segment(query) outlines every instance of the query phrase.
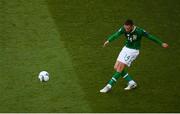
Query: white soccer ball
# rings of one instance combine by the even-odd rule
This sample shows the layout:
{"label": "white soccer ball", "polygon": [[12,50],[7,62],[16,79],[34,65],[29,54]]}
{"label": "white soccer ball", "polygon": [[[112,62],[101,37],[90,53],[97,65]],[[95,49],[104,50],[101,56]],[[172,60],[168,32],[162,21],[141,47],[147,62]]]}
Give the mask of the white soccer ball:
{"label": "white soccer ball", "polygon": [[40,72],[38,77],[41,82],[47,82],[49,79],[49,73],[46,71],[42,71]]}

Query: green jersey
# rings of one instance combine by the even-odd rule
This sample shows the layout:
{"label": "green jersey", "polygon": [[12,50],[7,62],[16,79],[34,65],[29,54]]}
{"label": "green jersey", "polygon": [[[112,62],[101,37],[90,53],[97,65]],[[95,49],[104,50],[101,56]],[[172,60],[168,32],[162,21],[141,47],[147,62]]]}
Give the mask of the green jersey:
{"label": "green jersey", "polygon": [[143,36],[151,40],[160,45],[162,45],[163,42],[156,37],[148,33],[144,30],[141,28],[134,26],[134,29],[130,32],[126,32],[124,27],[122,27],[115,33],[111,35],[108,39],[109,42],[111,42],[116,39],[117,39],[123,34],[124,34],[126,38],[125,45],[127,47],[132,49],[136,49],[139,50],[141,46],[141,40]]}

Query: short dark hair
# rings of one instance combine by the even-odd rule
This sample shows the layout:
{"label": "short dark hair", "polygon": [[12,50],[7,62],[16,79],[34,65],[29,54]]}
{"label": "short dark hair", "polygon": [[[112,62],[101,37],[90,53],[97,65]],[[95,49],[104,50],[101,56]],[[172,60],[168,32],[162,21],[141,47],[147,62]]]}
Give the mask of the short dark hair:
{"label": "short dark hair", "polygon": [[134,25],[133,21],[131,19],[127,19],[124,24],[125,25],[130,25],[130,26]]}

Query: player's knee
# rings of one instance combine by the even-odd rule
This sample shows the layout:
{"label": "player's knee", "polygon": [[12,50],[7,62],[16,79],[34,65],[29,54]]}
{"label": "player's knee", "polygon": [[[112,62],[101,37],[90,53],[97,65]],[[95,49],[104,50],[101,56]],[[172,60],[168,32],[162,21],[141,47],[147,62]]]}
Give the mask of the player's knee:
{"label": "player's knee", "polygon": [[120,64],[117,60],[114,66],[114,69],[117,70],[117,69]]}
{"label": "player's knee", "polygon": [[118,72],[122,72],[125,67],[125,64],[121,64],[117,67],[116,71]]}
{"label": "player's knee", "polygon": [[116,69],[117,72],[122,72],[122,67],[120,66],[119,65]]}

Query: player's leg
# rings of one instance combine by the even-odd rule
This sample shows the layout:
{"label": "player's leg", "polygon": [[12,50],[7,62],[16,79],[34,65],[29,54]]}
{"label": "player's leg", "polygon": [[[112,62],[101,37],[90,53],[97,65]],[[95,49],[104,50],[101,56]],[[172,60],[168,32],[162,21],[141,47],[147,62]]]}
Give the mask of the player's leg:
{"label": "player's leg", "polygon": [[102,89],[101,88],[100,92],[105,93],[111,90],[111,89],[117,81],[122,75],[122,72],[126,65],[123,63],[118,61],[116,62],[114,67],[116,68],[116,72],[114,73],[112,77],[109,81],[107,85]]}
{"label": "player's leg", "polygon": [[116,72],[114,73],[112,77],[109,81],[107,85],[102,89],[101,88],[100,92],[105,93],[111,90],[111,89],[115,84],[120,77],[123,77],[127,82],[128,80],[128,86],[125,88],[123,89],[128,90],[135,88],[137,85],[136,83],[127,72],[127,68],[126,64],[125,64],[121,62],[118,61],[116,62],[114,67],[116,68]]}
{"label": "player's leg", "polygon": [[[120,73],[116,72],[117,68],[120,64],[119,60],[118,62],[117,60],[114,66],[115,72],[113,75],[113,76],[106,86],[102,89],[100,91],[101,93],[105,93],[111,90],[113,84],[114,82],[115,84],[116,80],[114,77],[118,77],[120,75],[118,74]],[[108,84],[111,83],[112,83],[112,84]]]}
{"label": "player's leg", "polygon": [[119,55],[116,62],[114,66],[115,72],[112,77],[109,81],[108,83],[104,88],[99,91],[103,93],[104,93],[108,92],[117,81],[117,79],[121,77],[121,71],[123,71],[124,64],[120,61],[122,61],[122,58],[123,60],[126,54],[126,51],[124,47],[123,48],[119,54]]}
{"label": "player's leg", "polygon": [[[139,53],[139,51],[135,50],[128,49],[127,47],[123,47],[122,51],[120,53],[114,66],[114,67],[116,71],[113,75],[109,82],[108,83],[104,88],[99,91],[103,93],[104,93],[108,92],[117,81],[122,75],[122,73],[125,67],[127,66],[129,67],[132,61],[135,60],[135,59]],[[128,90],[130,86],[131,87],[136,84],[132,79],[131,77],[130,79],[130,76],[125,74],[124,76],[126,77],[124,77],[128,82],[128,87],[129,85]]]}
{"label": "player's leg", "polygon": [[132,80],[133,80],[129,74],[128,73],[128,67],[125,67],[123,71],[122,72],[122,77],[128,82]]}
{"label": "player's leg", "polygon": [[[116,68],[116,72],[114,73],[112,77],[109,81],[108,84],[112,85],[110,86],[112,87],[122,75],[122,72],[123,70],[126,66],[124,63],[117,61],[118,64]],[[115,65],[116,65],[116,64],[115,63]]]}
{"label": "player's leg", "polygon": [[[127,49],[126,52],[127,52],[124,60],[126,60],[124,62],[126,63],[128,67],[130,67],[132,62],[136,59],[139,54],[139,50]],[[125,72],[123,78],[128,81],[128,86],[125,88],[123,89],[128,90],[135,88],[137,85],[136,83],[127,72],[128,71],[125,71],[126,73]]]}
{"label": "player's leg", "polygon": [[125,70],[122,71],[122,76],[128,83],[128,85],[125,89],[124,87],[125,90],[129,90],[134,88],[138,86],[137,85],[136,83],[128,73],[127,71],[127,67],[123,69]]}

